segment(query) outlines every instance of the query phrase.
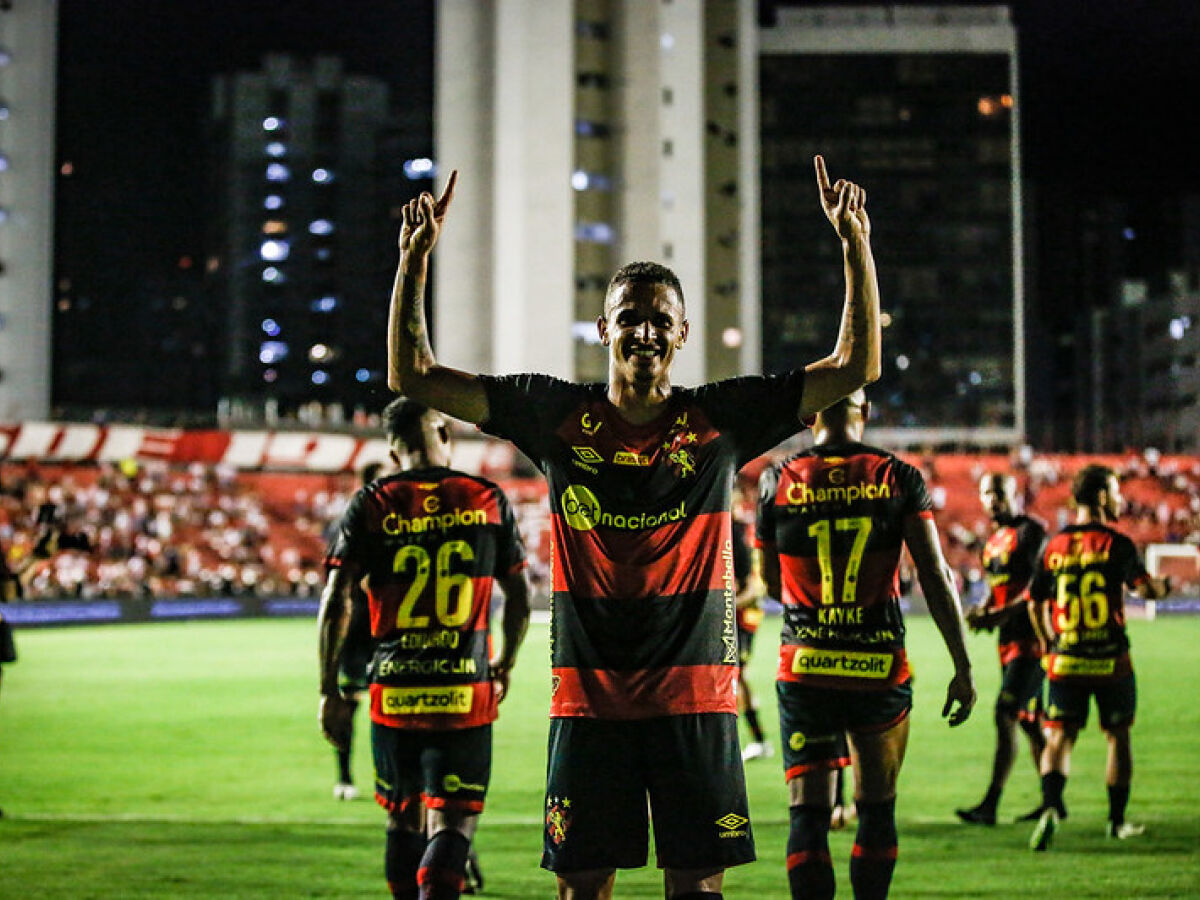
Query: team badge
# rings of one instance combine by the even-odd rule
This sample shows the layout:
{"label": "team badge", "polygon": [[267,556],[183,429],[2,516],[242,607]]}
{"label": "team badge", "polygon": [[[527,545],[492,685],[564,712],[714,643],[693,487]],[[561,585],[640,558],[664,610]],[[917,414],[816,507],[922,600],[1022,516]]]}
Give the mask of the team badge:
{"label": "team badge", "polygon": [[556,694],[561,684],[561,675],[552,675],[552,696]]}
{"label": "team badge", "polygon": [[552,797],[547,800],[546,827],[547,835],[556,847],[560,847],[564,842],[568,831],[572,823],[572,814],[570,810],[571,801],[567,798],[558,798]]}
{"label": "team badge", "polygon": [[686,412],[675,420],[662,445],[669,465],[678,478],[686,478],[694,474],[696,462],[695,455],[689,446],[698,442],[698,435],[689,429]]}

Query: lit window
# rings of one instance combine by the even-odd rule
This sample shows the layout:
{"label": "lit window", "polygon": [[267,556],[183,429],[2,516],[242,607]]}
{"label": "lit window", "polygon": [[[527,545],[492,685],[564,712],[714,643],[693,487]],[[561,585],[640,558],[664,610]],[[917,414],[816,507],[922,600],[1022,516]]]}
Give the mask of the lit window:
{"label": "lit window", "polygon": [[608,191],[612,189],[612,178],[605,174],[590,172],[583,170],[576,170],[572,173],[571,180],[572,188],[577,191],[593,190]]}
{"label": "lit window", "polygon": [[1137,236],[1135,229],[1131,227],[1125,227],[1122,231],[1122,238],[1127,241],[1132,241],[1136,240]]}
{"label": "lit window", "polygon": [[286,234],[288,227],[286,222],[282,220],[272,219],[264,222],[262,229],[264,234]]}
{"label": "lit window", "polygon": [[268,383],[274,383],[278,377],[278,371],[270,367],[263,372],[263,380]]}
{"label": "lit window", "polygon": [[277,141],[272,141],[267,144],[265,150],[268,156],[275,158],[284,157],[287,153],[287,149],[284,143]]}
{"label": "lit window", "polygon": [[416,180],[433,178],[436,174],[434,162],[428,158],[418,158],[407,160],[403,164],[403,170],[406,177],[411,180]]}
{"label": "lit window", "polygon": [[317,219],[310,223],[308,229],[311,234],[316,235],[327,235],[332,233],[335,229],[333,223],[326,219]]}
{"label": "lit window", "polygon": [[1190,316],[1182,316],[1169,321],[1168,332],[1171,338],[1177,341],[1182,340],[1186,332],[1191,326],[1192,322]]}
{"label": "lit window", "polygon": [[970,371],[968,379],[973,386],[978,386],[982,384],[983,379],[981,373],[977,371]]}
{"label": "lit window", "polygon": [[323,262],[329,261],[332,257],[332,250],[328,247],[318,247],[315,251],[314,255],[317,260]]}
{"label": "lit window", "polygon": [[280,130],[285,126],[285,122],[281,119],[277,117],[272,116],[264,119],[262,125],[264,131],[273,132]]}
{"label": "lit window", "polygon": [[594,243],[611,244],[615,238],[615,232],[610,224],[603,222],[578,223],[575,227],[575,238],[580,241]]}
{"label": "lit window", "polygon": [[897,356],[895,362],[896,368],[900,371],[904,371],[908,369],[910,365],[910,359],[905,355],[902,354]]}
{"label": "lit window", "polygon": [[371,372],[365,368],[361,368],[356,371],[355,376],[356,380],[361,383],[364,383],[370,380],[371,376]]}
{"label": "lit window", "polygon": [[893,322],[893,318],[891,314],[885,311],[881,311],[879,319],[881,328],[889,328]]}
{"label": "lit window", "polygon": [[279,335],[282,329],[274,319],[268,318],[262,321],[261,325],[262,329],[268,336],[275,337]]}
{"label": "lit window", "polygon": [[260,346],[259,359],[261,363],[269,365],[276,363],[284,359],[288,356],[288,346],[286,342],[278,341],[264,341]]}
{"label": "lit window", "polygon": [[272,211],[281,209],[284,205],[284,198],[278,195],[268,195],[264,201],[264,208]]}
{"label": "lit window", "polygon": [[281,284],[285,282],[286,278],[282,272],[275,267],[271,266],[264,269],[262,273],[262,281],[274,284]]}
{"label": "lit window", "polygon": [[281,163],[270,163],[266,168],[266,180],[278,183],[290,181],[290,171],[287,166]]}
{"label": "lit window", "polygon": [[310,347],[308,353],[308,357],[311,362],[317,363],[327,361],[331,356],[331,349],[326,345],[322,343],[317,343]]}
{"label": "lit window", "polygon": [[311,178],[314,183],[322,184],[331,183],[334,179],[333,173],[329,170],[325,168],[317,168],[312,171]]}
{"label": "lit window", "polygon": [[260,256],[264,261],[275,262],[279,262],[287,259],[290,253],[290,248],[289,244],[286,240],[270,239],[262,242],[260,249]]}
{"label": "lit window", "polygon": [[328,295],[319,298],[312,301],[310,305],[311,310],[315,312],[326,313],[334,311],[338,305],[338,301],[336,297]]}
{"label": "lit window", "polygon": [[740,328],[732,327],[728,327],[722,331],[722,342],[725,347],[732,349],[740,347],[743,342],[743,334]]}
{"label": "lit window", "polygon": [[311,380],[314,385],[323,385],[327,383],[329,379],[329,375],[326,371],[318,369],[312,372],[311,376]]}

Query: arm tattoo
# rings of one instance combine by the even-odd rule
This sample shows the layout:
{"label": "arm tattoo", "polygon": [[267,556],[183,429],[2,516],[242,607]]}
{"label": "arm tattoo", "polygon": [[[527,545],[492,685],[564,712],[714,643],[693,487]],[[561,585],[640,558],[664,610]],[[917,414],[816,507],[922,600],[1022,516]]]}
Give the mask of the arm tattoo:
{"label": "arm tattoo", "polygon": [[401,308],[403,312],[403,333],[413,355],[414,363],[419,366],[432,365],[435,361],[428,335],[424,306],[424,279],[405,279],[401,288]]}

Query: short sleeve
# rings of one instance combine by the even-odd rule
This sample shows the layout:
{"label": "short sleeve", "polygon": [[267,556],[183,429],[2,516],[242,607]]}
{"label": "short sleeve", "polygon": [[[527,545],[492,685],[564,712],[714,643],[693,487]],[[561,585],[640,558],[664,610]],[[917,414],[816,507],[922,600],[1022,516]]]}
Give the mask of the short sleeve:
{"label": "short sleeve", "polygon": [[1118,535],[1119,539],[1116,543],[1116,548],[1120,555],[1120,563],[1123,583],[1131,589],[1135,589],[1151,581],[1151,577],[1144,565],[1133,542],[1124,535]]}
{"label": "short sleeve", "polygon": [[500,488],[494,487],[500,519],[500,532],[497,543],[496,566],[494,574],[499,577],[512,574],[524,568],[526,564],[526,551],[512,504]]}
{"label": "short sleeve", "polygon": [[478,376],[487,396],[489,416],[479,427],[485,432],[512,442],[538,465],[546,456],[546,440],[573,401],[577,400],[580,386],[547,375],[526,373],[506,376]]}
{"label": "short sleeve", "polygon": [[804,386],[804,370],[795,370],[784,375],[744,376],[703,385],[694,392],[695,398],[715,427],[724,434],[730,436],[736,449],[739,468],[804,429],[805,425],[798,417]]}
{"label": "short sleeve", "polygon": [[776,543],[775,528],[775,499],[781,470],[779,465],[773,465],[766,468],[759,477],[755,535],[757,541],[760,545]]}
{"label": "short sleeve", "polygon": [[326,569],[342,568],[347,562],[362,563],[361,552],[361,543],[364,532],[365,508],[368,501],[368,492],[366,488],[362,488],[352,497],[338,522],[326,551],[324,562]]}
{"label": "short sleeve", "polygon": [[903,514],[907,516],[927,514],[933,511],[933,499],[924,478],[917,468],[901,460],[896,460],[896,477],[903,500]]}

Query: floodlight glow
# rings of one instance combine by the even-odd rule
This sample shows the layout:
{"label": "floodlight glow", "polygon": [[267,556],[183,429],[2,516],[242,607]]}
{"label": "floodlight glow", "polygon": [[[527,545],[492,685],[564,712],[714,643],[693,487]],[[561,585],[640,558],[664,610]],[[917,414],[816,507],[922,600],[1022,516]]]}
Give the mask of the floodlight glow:
{"label": "floodlight glow", "polygon": [[290,254],[290,247],[288,242],[284,240],[271,239],[262,242],[260,249],[260,256],[265,261],[274,262],[278,262],[286,260]]}

